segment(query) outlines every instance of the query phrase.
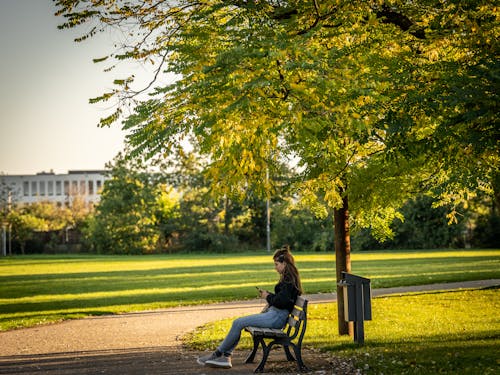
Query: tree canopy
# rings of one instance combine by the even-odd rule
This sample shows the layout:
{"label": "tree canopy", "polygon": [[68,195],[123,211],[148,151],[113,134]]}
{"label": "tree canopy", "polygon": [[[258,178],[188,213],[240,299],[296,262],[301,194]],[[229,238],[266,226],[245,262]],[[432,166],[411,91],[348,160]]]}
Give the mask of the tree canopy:
{"label": "tree canopy", "polygon": [[[285,158],[298,160],[297,185],[305,196],[314,201],[318,195],[332,207],[342,207],[342,197],[349,189],[350,207],[361,225],[375,225],[382,237],[397,208],[418,189],[432,190],[444,198],[462,202],[476,187],[488,188],[488,178],[498,166],[499,137],[498,120],[498,9],[489,1],[285,1],[182,1],[55,0],[59,14],[67,18],[60,28],[88,25],[80,41],[108,28],[120,28],[125,38],[110,55],[95,60],[102,63],[112,61],[107,70],[122,60],[133,59],[150,65],[156,78],[169,72],[177,75],[179,80],[169,85],[134,88],[133,76],[114,79],[115,89],[91,101],[118,99],[121,104],[113,115],[102,120],[102,126],[118,120],[125,104],[133,104],[134,113],[125,119],[124,128],[129,131],[128,140],[137,154],[164,155],[179,147],[180,140],[189,137],[199,150],[211,158],[207,172],[217,189],[226,194],[242,194],[252,185],[264,194],[271,194],[273,181],[265,178],[266,169],[278,175],[277,162]],[[152,98],[140,99],[139,91],[150,93]]]}
{"label": "tree canopy", "polygon": [[[110,69],[119,61],[131,59],[150,65],[154,73],[152,83],[142,88],[134,87],[134,76],[114,79],[115,89],[96,98],[91,102],[117,100],[117,111],[100,122],[104,126],[121,119],[134,154],[151,156],[172,154],[186,138],[209,160],[206,172],[214,191],[229,196],[244,196],[250,189],[264,196],[273,195],[274,181],[279,181],[280,163],[287,159],[296,163],[295,177],[290,185],[317,213],[326,215],[333,209],[336,216],[336,239],[343,238],[335,247],[345,262],[336,270],[349,269],[349,217],[357,225],[370,228],[380,239],[391,235],[389,223],[399,215],[397,209],[418,192],[427,192],[440,198],[441,202],[458,207],[479,189],[490,191],[492,178],[499,171],[498,74],[499,8],[489,0],[374,0],[368,1],[194,0],[55,0],[59,14],[67,19],[60,28],[88,25],[80,41],[108,28],[119,28],[125,37],[111,55],[96,59]],[[167,72],[179,78],[172,84],[156,84]],[[126,105],[131,105],[134,113],[123,117]]]}

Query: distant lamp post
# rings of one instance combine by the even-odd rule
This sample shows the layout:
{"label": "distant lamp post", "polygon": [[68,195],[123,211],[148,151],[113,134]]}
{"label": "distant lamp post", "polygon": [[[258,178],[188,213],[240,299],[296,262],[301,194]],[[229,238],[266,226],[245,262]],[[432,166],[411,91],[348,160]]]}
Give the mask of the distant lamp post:
{"label": "distant lamp post", "polygon": [[4,256],[4,258],[7,254],[6,250],[7,248],[7,234],[6,232],[7,224],[8,223],[4,222],[2,224],[2,256]]}
{"label": "distant lamp post", "polygon": [[271,199],[267,198],[266,205],[266,212],[267,218],[266,222],[267,246],[267,252],[270,252],[271,248],[270,229],[270,200]]}
{"label": "distant lamp post", "polygon": [[[271,248],[270,227],[270,200],[269,193],[268,193],[266,198],[266,244],[267,252],[271,252]],[[269,170],[270,169],[266,168],[266,185],[268,185],[269,181]]]}
{"label": "distant lamp post", "polygon": [[[11,256],[11,229],[12,227],[10,223],[8,222],[6,216],[2,222],[2,256],[7,256],[7,229],[8,227],[9,237],[9,252]],[[7,195],[7,215],[9,214],[11,210],[12,200],[12,193],[10,189],[9,188]]]}
{"label": "distant lamp post", "polygon": [[[12,232],[12,224],[10,223],[8,223],[8,229],[9,241],[8,239],[9,245],[9,255],[12,256],[12,246],[11,242]],[[7,209],[8,214],[10,214],[12,207],[12,192],[9,188],[8,194]]]}
{"label": "distant lamp post", "polygon": [[12,225],[13,224],[9,223],[8,230],[8,248],[9,256],[12,256]]}

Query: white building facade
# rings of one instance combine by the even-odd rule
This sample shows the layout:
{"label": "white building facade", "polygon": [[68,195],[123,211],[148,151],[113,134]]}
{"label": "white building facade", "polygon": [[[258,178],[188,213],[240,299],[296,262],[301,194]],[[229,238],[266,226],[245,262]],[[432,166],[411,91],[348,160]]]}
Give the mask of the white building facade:
{"label": "white building facade", "polygon": [[104,170],[71,170],[66,174],[56,174],[52,172],[42,172],[35,175],[0,175],[0,200],[2,204],[26,204],[45,201],[60,204],[70,205],[75,197],[79,197],[84,200],[87,204],[94,204],[98,202],[100,198],[100,194],[105,182],[109,178]]}

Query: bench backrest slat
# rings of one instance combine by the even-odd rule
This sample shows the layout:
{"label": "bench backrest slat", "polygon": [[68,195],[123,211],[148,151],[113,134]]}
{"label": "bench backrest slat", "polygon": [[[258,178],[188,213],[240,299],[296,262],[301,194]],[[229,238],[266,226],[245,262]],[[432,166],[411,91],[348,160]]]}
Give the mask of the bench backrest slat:
{"label": "bench backrest slat", "polygon": [[307,300],[303,297],[299,296],[296,300],[294,308],[290,314],[287,323],[289,327],[293,328],[297,328],[299,327],[301,322],[306,319],[306,313],[305,308],[307,305]]}

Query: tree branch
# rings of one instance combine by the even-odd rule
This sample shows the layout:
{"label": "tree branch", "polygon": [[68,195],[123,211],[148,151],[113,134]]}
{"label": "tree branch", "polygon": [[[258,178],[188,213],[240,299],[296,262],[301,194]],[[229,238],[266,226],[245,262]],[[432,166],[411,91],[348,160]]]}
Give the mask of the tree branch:
{"label": "tree branch", "polygon": [[401,13],[391,9],[386,5],[384,5],[381,10],[376,11],[376,17],[380,18],[382,23],[391,24],[398,26],[401,30],[405,31],[409,31],[409,33],[417,38],[422,39],[426,38],[424,28],[418,28],[414,30],[410,30],[414,23],[408,17]]}

